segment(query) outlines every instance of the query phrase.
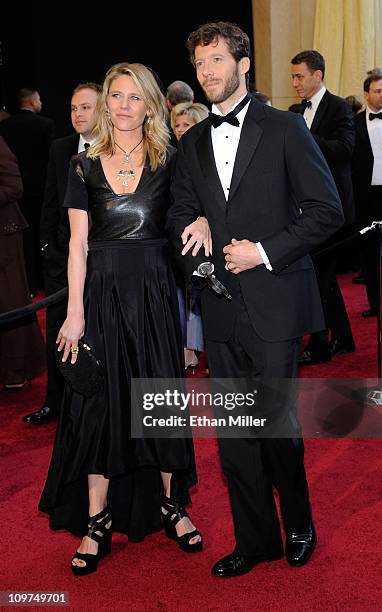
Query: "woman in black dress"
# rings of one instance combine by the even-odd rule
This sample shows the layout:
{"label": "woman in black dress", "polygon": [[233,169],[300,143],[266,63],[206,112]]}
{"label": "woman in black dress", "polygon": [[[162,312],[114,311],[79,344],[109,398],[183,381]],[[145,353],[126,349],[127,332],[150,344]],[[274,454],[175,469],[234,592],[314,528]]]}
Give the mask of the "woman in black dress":
{"label": "woman in black dress", "polygon": [[132,439],[130,435],[130,378],[182,378],[184,369],[176,292],[164,229],[164,221],[169,202],[169,187],[175,150],[169,146],[165,100],[151,71],[142,65],[125,63],[112,66],[106,76],[100,100],[97,141],[86,151],[72,159],[65,204],[69,209],[71,233],[68,267],[69,289],[68,314],[57,338],[58,350],[74,364],[78,351],[78,341],[82,336],[104,366],[106,382],[103,392],[87,398],[66,388],[49,472],[40,503],[40,509],[50,514],[50,524],[53,529],[64,528],[84,538],[71,562],[74,574],[86,574],[96,570],[99,559],[110,552],[112,529],[125,533],[134,541],[140,541],[148,534],[161,528],[163,521],[167,532],[187,553],[201,550],[202,538],[188,517],[183,505],[189,501],[188,488],[197,482],[192,439]]}

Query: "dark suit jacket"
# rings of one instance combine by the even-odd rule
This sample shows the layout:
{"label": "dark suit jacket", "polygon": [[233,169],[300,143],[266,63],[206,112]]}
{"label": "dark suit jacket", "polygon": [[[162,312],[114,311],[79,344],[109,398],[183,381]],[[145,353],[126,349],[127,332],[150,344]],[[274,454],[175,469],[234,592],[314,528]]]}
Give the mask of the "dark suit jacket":
{"label": "dark suit jacket", "polygon": [[54,135],[54,121],[28,110],[20,110],[14,115],[0,123],[0,133],[4,138],[17,159],[21,173],[24,190],[24,194],[20,204],[22,211],[26,216],[28,220],[39,220],[44,190],[49,151]]}
{"label": "dark suit jacket", "polygon": [[354,222],[355,214],[351,173],[351,158],[355,141],[355,133],[351,109],[344,99],[334,95],[328,91],[326,91],[316,111],[310,131],[320,148],[329,166],[338,190],[343,208],[346,224]]}
{"label": "dark suit jacket", "polygon": [[[209,222],[213,239],[213,258],[217,276],[231,291],[234,297],[232,302],[218,296],[208,288],[201,291],[205,335],[207,339],[224,341],[230,337],[233,330],[237,306],[242,295],[255,330],[266,341],[279,341],[294,338],[324,327],[321,304],[312,261],[307,254],[343,223],[343,215],[337,191],[326,162],[306,127],[303,118],[295,114],[277,110],[252,99],[244,121],[234,167],[228,203],[224,196],[214,160],[210,126],[208,119],[192,127],[179,141],[177,164],[173,185],[174,203],[169,211],[167,227],[176,242],[182,230],[199,215],[205,215]],[[233,238],[261,242],[273,267],[272,273],[263,264],[236,275],[226,271],[222,250]],[[198,254],[196,258],[184,257],[188,275],[204,257]]]}
{"label": "dark suit jacket", "polygon": [[354,119],[356,138],[354,151],[352,159],[352,171],[354,194],[356,204],[357,216],[357,220],[363,225],[376,218],[376,212],[379,218],[382,211],[373,210],[370,198],[370,189],[372,178],[374,159],[373,151],[371,145],[367,128],[366,119],[366,109],[356,115]]}
{"label": "dark suit jacket", "polygon": [[67,210],[63,205],[67,184],[70,159],[78,152],[79,135],[74,134],[69,136],[55,140],[52,145],[50,152],[44,198],[41,216],[40,233],[41,246],[47,245],[44,250],[45,271],[48,276],[53,277],[60,281],[63,287],[67,285],[67,269],[68,247],[70,233]]}

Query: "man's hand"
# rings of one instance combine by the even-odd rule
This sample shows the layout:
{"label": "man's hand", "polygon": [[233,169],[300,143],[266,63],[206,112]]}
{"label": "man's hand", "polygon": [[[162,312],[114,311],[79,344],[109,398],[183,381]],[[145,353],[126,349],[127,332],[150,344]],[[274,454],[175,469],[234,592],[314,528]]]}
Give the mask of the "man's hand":
{"label": "man's hand", "polygon": [[231,244],[227,245],[222,249],[225,256],[226,263],[225,268],[231,272],[237,274],[245,270],[252,269],[259,265],[264,263],[256,244],[246,239],[239,241],[235,239],[232,239]]}
{"label": "man's hand", "polygon": [[212,255],[212,238],[208,222],[205,217],[199,217],[198,219],[186,227],[181,235],[182,243],[185,246],[180,254],[185,255],[193,246],[192,255],[196,256],[203,244],[206,257]]}

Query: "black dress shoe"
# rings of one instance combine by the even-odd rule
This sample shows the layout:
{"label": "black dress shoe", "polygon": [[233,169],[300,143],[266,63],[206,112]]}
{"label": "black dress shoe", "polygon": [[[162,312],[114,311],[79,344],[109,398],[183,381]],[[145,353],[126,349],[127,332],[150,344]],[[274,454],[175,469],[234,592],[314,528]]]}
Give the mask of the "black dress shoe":
{"label": "black dress shoe", "polygon": [[365,284],[365,278],[359,275],[355,277],[353,277],[352,282],[354,284]]}
{"label": "black dress shoe", "polygon": [[301,366],[313,365],[321,363],[326,363],[331,361],[331,355],[329,351],[320,353],[317,353],[307,348],[300,356],[298,360],[298,365]]}
{"label": "black dress shoe", "polygon": [[362,311],[362,315],[364,318],[368,318],[379,315],[378,314],[378,311],[375,309],[369,309]]}
{"label": "black dress shoe", "polygon": [[0,392],[2,393],[6,393],[19,392],[23,389],[24,385],[20,386],[10,386],[4,385],[4,386],[0,388]]}
{"label": "black dress shoe", "polygon": [[57,417],[58,413],[57,409],[53,409],[48,406],[43,406],[38,410],[22,417],[22,421],[26,423],[39,424],[46,424],[50,422]]}
{"label": "black dress shoe", "polygon": [[313,524],[311,524],[306,532],[302,533],[294,533],[294,532],[287,534],[286,539],[285,551],[288,564],[294,566],[302,566],[308,561],[314,550],[316,545],[316,533]]}
{"label": "black dress shoe", "polygon": [[262,562],[281,559],[283,555],[281,551],[279,554],[262,556],[244,556],[233,553],[219,560],[213,567],[211,572],[213,576],[222,577],[233,577],[245,574],[252,570],[256,565]]}
{"label": "black dress shoe", "polygon": [[330,352],[332,356],[344,354],[345,353],[354,352],[356,347],[354,343],[347,344],[335,339],[331,342],[330,347]]}

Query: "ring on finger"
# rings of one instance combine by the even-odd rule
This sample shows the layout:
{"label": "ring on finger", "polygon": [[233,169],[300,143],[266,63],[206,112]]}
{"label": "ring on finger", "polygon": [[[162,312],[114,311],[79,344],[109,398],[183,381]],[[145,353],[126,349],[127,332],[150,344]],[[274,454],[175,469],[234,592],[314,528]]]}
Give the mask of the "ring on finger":
{"label": "ring on finger", "polygon": [[70,349],[71,354],[76,355],[79,353],[79,349],[78,346],[74,347],[73,345]]}

